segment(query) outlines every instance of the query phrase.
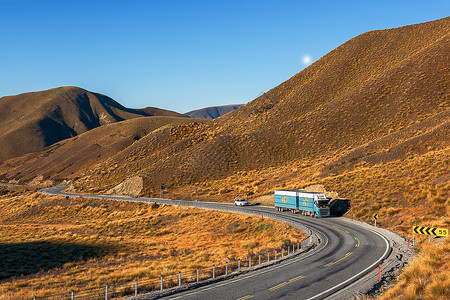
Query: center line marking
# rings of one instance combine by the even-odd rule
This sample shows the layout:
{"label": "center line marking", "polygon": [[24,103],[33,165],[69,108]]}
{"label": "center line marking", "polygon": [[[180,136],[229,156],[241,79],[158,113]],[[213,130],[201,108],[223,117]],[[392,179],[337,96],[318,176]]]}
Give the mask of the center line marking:
{"label": "center line marking", "polygon": [[254,297],[254,295],[249,295],[251,296],[246,296],[242,298],[236,299],[239,300],[244,300]]}
{"label": "center line marking", "polygon": [[306,276],[300,276],[298,277],[293,279],[288,282],[290,283],[296,281],[305,277]]}
{"label": "center line marking", "polygon": [[285,283],[282,283],[268,290],[271,291],[272,291],[281,287],[289,283],[287,282],[283,282]]}
{"label": "center line marking", "polygon": [[273,291],[286,285],[296,281],[305,277],[306,276],[301,276],[294,278],[287,282],[285,282],[274,287],[270,289],[269,290],[269,291]]}
{"label": "center line marking", "polygon": [[347,255],[335,262],[327,265],[325,266],[330,266],[335,264],[341,261],[351,255],[353,252],[348,253]]}
{"label": "center line marking", "polygon": [[357,243],[356,247],[359,247],[360,245],[360,241],[356,236],[355,239],[356,239],[358,243]]}
{"label": "center line marking", "polygon": [[350,234],[350,232],[343,228],[338,226],[333,226],[340,229]]}

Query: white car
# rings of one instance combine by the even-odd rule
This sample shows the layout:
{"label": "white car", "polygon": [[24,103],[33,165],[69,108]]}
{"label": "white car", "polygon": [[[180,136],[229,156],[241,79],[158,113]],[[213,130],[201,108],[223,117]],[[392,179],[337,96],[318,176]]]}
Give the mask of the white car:
{"label": "white car", "polygon": [[248,206],[249,204],[250,203],[246,200],[241,198],[239,198],[235,200],[234,204],[237,206]]}

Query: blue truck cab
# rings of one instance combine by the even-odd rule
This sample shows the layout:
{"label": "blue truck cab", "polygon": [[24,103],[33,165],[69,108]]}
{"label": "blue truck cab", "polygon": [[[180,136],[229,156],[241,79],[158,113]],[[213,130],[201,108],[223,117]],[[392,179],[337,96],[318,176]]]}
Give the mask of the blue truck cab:
{"label": "blue truck cab", "polygon": [[294,213],[300,213],[304,215],[316,217],[326,217],[330,216],[329,198],[327,200],[325,193],[312,192],[308,192],[296,190],[275,190],[274,199],[275,208],[279,211],[291,211]]}

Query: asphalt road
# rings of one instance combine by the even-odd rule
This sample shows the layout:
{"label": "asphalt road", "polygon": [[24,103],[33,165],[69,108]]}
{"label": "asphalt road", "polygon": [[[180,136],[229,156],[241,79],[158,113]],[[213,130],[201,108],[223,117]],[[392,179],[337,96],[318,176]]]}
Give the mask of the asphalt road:
{"label": "asphalt road", "polygon": [[[86,195],[87,197],[144,202],[154,202],[201,207],[208,209],[232,211],[236,210],[242,213],[268,213],[292,222],[300,222],[310,228],[320,238],[320,245],[313,251],[270,267],[253,271],[228,280],[167,296],[167,299],[311,299],[322,299],[345,287],[376,268],[387,255],[390,249],[387,239],[378,233],[348,220],[344,218],[326,218],[316,219],[287,212],[278,212],[272,207],[258,206],[236,207],[232,204],[205,202],[197,202],[114,196]],[[48,194],[63,195],[74,197],[82,195],[63,193],[64,187],[54,187],[41,191]]]}

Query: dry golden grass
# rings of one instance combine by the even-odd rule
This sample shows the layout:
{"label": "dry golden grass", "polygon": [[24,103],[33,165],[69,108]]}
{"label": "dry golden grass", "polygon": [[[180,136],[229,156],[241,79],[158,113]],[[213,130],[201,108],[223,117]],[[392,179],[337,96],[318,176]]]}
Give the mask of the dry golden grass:
{"label": "dry golden grass", "polygon": [[378,298],[382,300],[389,299],[440,299],[444,300],[450,298],[450,237],[439,239],[430,244],[425,241],[421,246],[421,252],[418,257],[409,265],[405,269],[400,276],[395,286],[384,294]]}
{"label": "dry golden grass", "polygon": [[29,299],[34,296],[41,297],[57,294],[67,294],[72,288],[78,293],[84,290],[103,287],[106,282],[110,284],[130,283],[135,279],[158,278],[161,274],[166,275],[175,274],[179,271],[185,274],[196,268],[211,268],[213,264],[220,265],[238,258],[247,259],[248,255],[254,255],[260,252],[266,255],[268,249],[275,249],[292,242],[300,241],[305,237],[303,233],[293,228],[270,220],[227,213],[205,211],[200,209],[165,206],[158,206],[138,203],[85,199],[66,199],[62,197],[50,197],[27,191],[11,192],[2,187],[4,195],[0,197],[0,259],[5,263],[0,272],[0,299]]}
{"label": "dry golden grass", "polygon": [[[450,17],[432,22],[382,31],[368,32],[345,43],[287,81],[234,112],[209,124],[192,123],[169,127],[165,126],[146,135],[122,151],[114,153],[82,172],[72,175],[79,177],[74,183],[76,189],[89,192],[104,192],[134,175],[143,176],[145,189],[140,194],[148,196],[157,196],[162,182],[166,187],[165,196],[169,198],[208,200],[231,202],[236,196],[269,205],[274,189],[298,189],[320,184],[341,198],[350,198],[352,208],[347,216],[371,223],[371,215],[376,212],[380,215],[378,225],[409,236],[413,225],[449,227],[449,132],[450,112],[448,104],[449,69],[447,56],[450,26]],[[4,179],[19,178],[25,174],[10,173]]]}

